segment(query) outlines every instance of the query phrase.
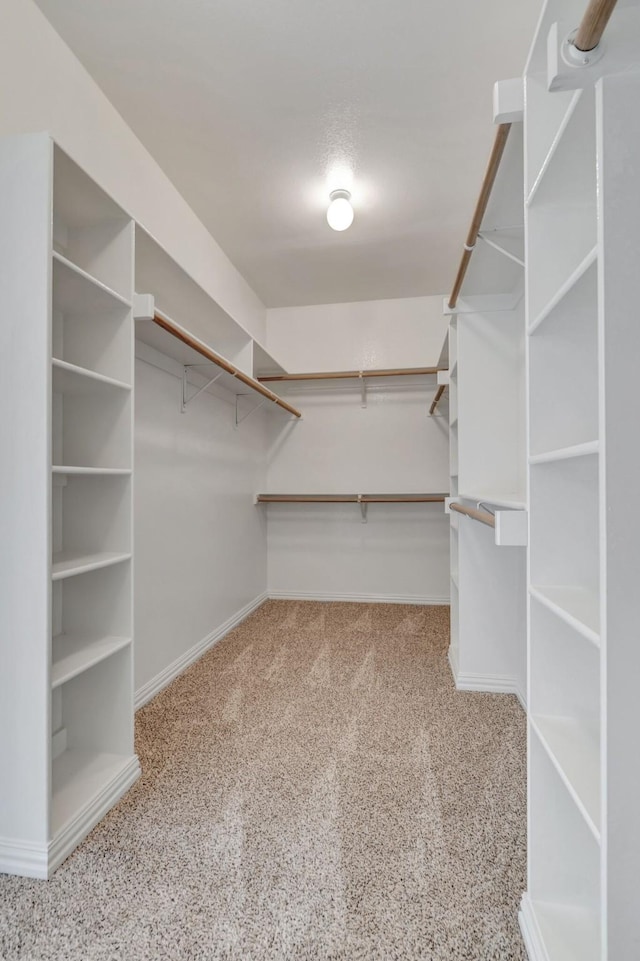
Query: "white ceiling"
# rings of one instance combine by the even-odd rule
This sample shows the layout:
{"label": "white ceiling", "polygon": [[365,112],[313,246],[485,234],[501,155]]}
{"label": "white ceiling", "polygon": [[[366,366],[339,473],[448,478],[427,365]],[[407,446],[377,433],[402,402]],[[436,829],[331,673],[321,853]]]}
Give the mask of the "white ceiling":
{"label": "white ceiling", "polygon": [[[492,140],[491,98],[493,81],[521,74],[542,0],[301,0],[37,0],[38,4],[210,230],[223,249],[269,307],[440,294],[450,289]],[[330,188],[351,186],[356,218],[350,230],[337,234],[326,225],[325,214]]]}

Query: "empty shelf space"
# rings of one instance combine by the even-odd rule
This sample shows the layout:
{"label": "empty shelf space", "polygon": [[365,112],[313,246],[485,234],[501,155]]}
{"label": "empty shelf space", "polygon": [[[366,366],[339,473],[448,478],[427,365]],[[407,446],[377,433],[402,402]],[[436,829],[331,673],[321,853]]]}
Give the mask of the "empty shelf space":
{"label": "empty shelf space", "polygon": [[106,636],[66,635],[62,634],[53,638],[52,679],[52,688],[58,687],[131,643],[131,637]]}
{"label": "empty shelf space", "polygon": [[117,389],[131,391],[131,385],[91,370],[54,358],[52,362],[52,370],[53,392],[68,394],[82,394],[91,392]]}
{"label": "empty shelf space", "polygon": [[131,553],[107,552],[84,554],[66,551],[54,555],[51,569],[52,577],[54,581],[84,573],[127,561],[131,558]]}
{"label": "empty shelf space", "polygon": [[531,905],[542,935],[549,959],[562,959],[562,961],[596,961],[600,956],[600,937],[596,915],[586,909],[567,904],[561,904],[543,901],[532,901]]}
{"label": "empty shelf space", "polygon": [[259,494],[255,496],[257,503],[381,503],[442,503],[449,494],[443,493],[410,493],[408,494]]}
{"label": "empty shelf space", "polygon": [[53,836],[72,818],[95,798],[132,763],[132,757],[103,752],[84,750],[67,750],[54,760],[52,767],[52,795],[51,832]]}
{"label": "empty shelf space", "polygon": [[532,727],[580,809],[594,837],[599,841],[600,809],[600,762],[598,738],[584,725],[574,718],[542,715],[531,715]]}
{"label": "empty shelf space", "polygon": [[529,456],[529,463],[532,465],[560,461],[599,453],[599,442],[595,440],[556,449]]}
{"label": "empty shelf space", "polygon": [[113,305],[114,301],[121,305],[131,307],[130,301],[82,269],[58,252],[53,250],[54,307],[63,311],[71,311],[76,313],[81,310],[87,312],[104,311]]}
{"label": "empty shelf space", "polygon": [[599,645],[600,641],[600,623],[599,600],[597,594],[582,588],[566,586],[537,586],[530,586],[530,594],[569,625],[594,644]]}

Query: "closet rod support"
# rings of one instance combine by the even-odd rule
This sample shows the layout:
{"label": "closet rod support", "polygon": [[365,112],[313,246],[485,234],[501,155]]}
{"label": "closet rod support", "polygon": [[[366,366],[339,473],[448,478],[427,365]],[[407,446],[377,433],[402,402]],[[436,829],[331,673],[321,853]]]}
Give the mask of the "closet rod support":
{"label": "closet rod support", "polygon": [[266,404],[267,398],[263,399],[256,404],[246,413],[240,416],[239,411],[239,406],[238,401],[240,396],[249,396],[245,394],[240,394],[235,396],[235,426],[236,428],[252,414]]}
{"label": "closet rod support", "polygon": [[189,384],[188,380],[188,376],[190,369],[203,366],[211,366],[209,365],[183,365],[182,386],[181,413],[185,414],[188,404],[192,401],[221,377],[224,372],[220,372],[210,379],[202,386],[189,396],[188,391]]}

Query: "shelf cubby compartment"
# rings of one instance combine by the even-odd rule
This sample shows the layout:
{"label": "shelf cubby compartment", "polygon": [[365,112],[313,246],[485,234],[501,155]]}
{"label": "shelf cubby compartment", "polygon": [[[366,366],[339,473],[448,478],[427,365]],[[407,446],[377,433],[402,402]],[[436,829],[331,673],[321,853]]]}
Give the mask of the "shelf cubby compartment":
{"label": "shelf cubby compartment", "polygon": [[[83,377],[76,371],[71,374],[67,371],[58,370],[54,378],[54,386],[61,389],[54,390],[52,409],[52,444],[53,466],[62,466],[95,468],[132,469],[131,435],[131,412],[132,398],[131,391],[87,377]],[[83,392],[77,390],[78,384],[88,389]],[[70,385],[77,389],[69,390]]]}
{"label": "shelf cubby compartment", "polygon": [[553,450],[594,441],[598,439],[598,391],[597,264],[595,260],[529,338],[530,403],[530,448],[533,456]]}
{"label": "shelf cubby compartment", "polygon": [[599,839],[600,827],[600,650],[532,595],[530,615],[531,718],[535,733],[561,775],[594,836]]}
{"label": "shelf cubby compartment", "polygon": [[[518,492],[526,490],[526,456],[524,368],[525,360],[524,306],[521,301],[513,310],[466,313],[458,317],[457,335],[459,378],[457,397],[458,431],[458,458],[459,492],[466,494],[496,492]],[[523,495],[514,499],[520,501],[525,499]]]}
{"label": "shelf cubby compartment", "polygon": [[597,961],[600,957],[600,846],[583,817],[546,749],[532,730],[530,741],[530,792],[529,797],[530,853],[528,894],[533,912],[542,933],[549,961]]}
{"label": "shelf cubby compartment", "polygon": [[599,457],[595,452],[578,457],[532,464],[530,478],[531,515],[537,522],[531,524],[530,543],[530,570],[531,592],[569,624],[583,631],[584,635],[597,643],[599,624],[599,588],[600,576],[599,553]]}
{"label": "shelf cubby compartment", "polygon": [[52,752],[52,795],[50,832],[53,839],[84,807],[92,802],[132,762],[132,662],[130,645],[124,647],[53,690],[52,695],[52,728],[54,748]]}
{"label": "shelf cubby compartment", "polygon": [[54,475],[52,494],[52,541],[54,562],[53,575],[65,573],[69,576],[71,568],[89,565],[120,556],[126,557],[131,552],[131,479],[129,475],[102,476],[69,474],[65,475]]}
{"label": "shelf cubby compartment", "polygon": [[54,149],[53,230],[54,251],[111,290],[130,302],[133,286],[132,221],[57,145]]}
{"label": "shelf cubby compartment", "polygon": [[58,255],[54,254],[52,284],[52,354],[60,360],[102,374],[128,384],[132,383],[131,348],[132,331],[131,308],[126,301],[85,276]]}
{"label": "shelf cubby compartment", "polygon": [[580,277],[595,255],[597,239],[596,190],[595,111],[593,90],[584,90],[580,96],[549,164],[528,206],[528,244],[529,274],[536,279],[529,287],[529,325],[532,330]]}
{"label": "shelf cubby compartment", "polygon": [[104,567],[72,577],[56,580],[52,586],[52,685],[57,686],[64,679],[84,670],[102,658],[103,653],[113,652],[129,643],[132,635],[132,573],[130,564],[122,563]]}

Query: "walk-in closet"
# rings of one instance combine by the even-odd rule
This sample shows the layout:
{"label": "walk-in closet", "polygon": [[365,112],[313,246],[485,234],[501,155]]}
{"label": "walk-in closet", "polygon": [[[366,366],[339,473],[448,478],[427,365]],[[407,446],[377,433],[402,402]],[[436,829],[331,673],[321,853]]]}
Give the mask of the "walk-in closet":
{"label": "walk-in closet", "polygon": [[635,237],[640,217],[640,5],[638,0],[552,0],[302,4],[179,0],[4,0],[0,16],[0,382],[3,386],[0,595],[0,953],[2,961],[425,959],[429,961],[635,961],[640,955],[637,709],[640,531],[629,492],[640,469],[633,398],[640,336],[633,308],[640,295]]}

